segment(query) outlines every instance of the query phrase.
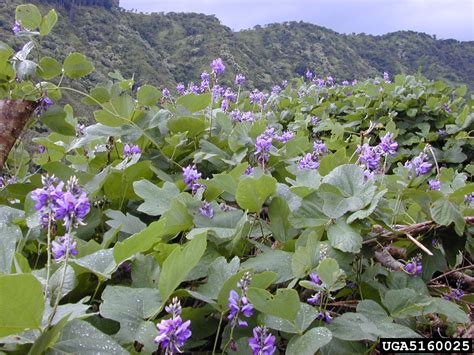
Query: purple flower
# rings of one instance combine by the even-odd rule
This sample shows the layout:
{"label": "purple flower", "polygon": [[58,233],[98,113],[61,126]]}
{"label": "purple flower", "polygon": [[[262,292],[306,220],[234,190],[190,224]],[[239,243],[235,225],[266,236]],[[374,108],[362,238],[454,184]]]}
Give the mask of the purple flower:
{"label": "purple flower", "polygon": [[398,148],[398,143],[393,140],[393,134],[391,133],[387,133],[386,135],[382,137],[379,146],[384,155],[395,155]]}
{"label": "purple flower", "polygon": [[320,140],[313,143],[313,150],[315,155],[319,156],[323,156],[323,155],[328,153],[325,143]]}
{"label": "purple flower", "polygon": [[224,93],[223,96],[224,98],[233,102],[236,102],[237,98],[237,95],[233,92],[231,88],[227,88]]}
{"label": "purple flower", "polygon": [[223,101],[222,99],[221,106],[221,110],[223,111],[227,111],[229,109],[230,105],[230,101],[226,99],[224,99]]}
{"label": "purple flower", "polygon": [[60,259],[64,256],[65,256],[69,247],[69,255],[77,255],[78,253],[77,249],[77,244],[74,240],[70,235],[66,234],[65,236],[60,237],[53,241],[52,240],[52,245],[51,250],[53,254],[53,258],[56,260]]}
{"label": "purple flower", "polygon": [[197,180],[201,178],[202,174],[196,169],[196,165],[188,165],[187,167],[183,168],[183,177],[184,183],[189,186],[187,187],[192,187],[196,182]]}
{"label": "purple flower", "polygon": [[405,167],[406,167],[410,169],[415,170],[417,176],[423,175],[429,172],[432,168],[432,164],[428,162],[427,163],[428,158],[427,154],[423,152],[421,152],[418,156],[412,159],[412,160],[405,163]]}
{"label": "purple flower", "polygon": [[316,80],[315,80],[318,85],[318,86],[323,87],[321,86],[325,86],[326,83],[324,79],[317,78]]}
{"label": "purple flower", "polygon": [[194,82],[190,82],[188,85],[188,91],[197,95],[198,94],[200,93],[200,87],[195,84]]}
{"label": "purple flower", "polygon": [[212,96],[213,102],[217,102],[219,98],[223,95],[225,91],[222,87],[218,85],[214,85],[214,86],[212,89]]}
{"label": "purple flower", "polygon": [[200,77],[202,81],[208,81],[209,83],[210,79],[210,74],[206,72],[203,72]]}
{"label": "purple flower", "polygon": [[290,131],[284,131],[280,136],[276,136],[276,139],[281,142],[283,143],[287,143],[289,141],[294,138],[295,134],[294,132]]}
{"label": "purple flower", "polygon": [[22,28],[19,22],[15,21],[13,28],[12,26],[12,31],[15,35],[21,31],[22,29]]}
{"label": "purple flower", "polygon": [[288,80],[284,80],[281,82],[281,86],[284,88],[286,88],[288,85]]}
{"label": "purple flower", "polygon": [[247,319],[253,315],[253,305],[248,302],[247,295],[247,290],[249,285],[251,281],[251,276],[249,272],[246,272],[243,276],[241,280],[237,283],[237,287],[241,290],[241,296],[234,290],[230,290],[228,301],[229,313],[228,318],[232,323],[233,328],[238,324],[240,327],[244,327],[248,326],[247,322],[240,319],[240,315],[243,314]]}
{"label": "purple flower", "polygon": [[84,136],[85,132],[85,128],[86,128],[85,124],[77,124],[76,129],[77,127],[77,134],[75,134],[79,137]]}
{"label": "purple flower", "polygon": [[435,190],[439,191],[441,188],[441,184],[440,180],[436,179],[432,179],[428,181],[429,187],[431,190]]}
{"label": "purple flower", "polygon": [[191,336],[193,334],[189,328],[191,323],[190,319],[184,323],[181,317],[181,306],[179,300],[175,297],[170,305],[164,309],[171,315],[171,318],[161,321],[157,324],[158,334],[154,341],[157,345],[158,343],[162,349],[164,349],[166,354],[173,354],[182,352],[181,348]]}
{"label": "purple flower", "polygon": [[265,98],[265,94],[256,89],[249,95],[250,103],[262,105]]}
{"label": "purple flower", "polygon": [[260,162],[264,162],[268,161],[270,148],[272,147],[272,141],[275,135],[274,133],[274,129],[272,128],[267,128],[267,130],[256,138],[256,141],[255,146],[256,150],[254,154],[257,156],[257,160]]}
{"label": "purple flower", "polygon": [[383,80],[387,83],[391,83],[390,77],[388,73],[386,72],[384,72],[383,75]]}
{"label": "purple flower", "polygon": [[249,111],[250,112],[245,112],[243,113],[241,118],[241,122],[252,122],[254,121],[254,117],[253,113]]}
{"label": "purple flower", "polygon": [[358,147],[357,151],[360,155],[359,156],[359,162],[365,165],[369,170],[373,171],[378,169],[380,164],[381,157],[381,153],[379,148],[378,146],[374,147],[370,146],[367,143],[362,146]]}
{"label": "purple flower", "polygon": [[351,84],[346,80],[344,80],[344,82],[343,80],[341,84],[344,86],[348,86]]}
{"label": "purple flower", "polygon": [[279,94],[282,90],[282,89],[279,85],[275,85],[272,89],[272,94],[276,95]]}
{"label": "purple flower", "polygon": [[313,77],[313,75],[312,71],[309,70],[311,69],[307,69],[305,76],[307,80],[311,81]]}
{"label": "purple flower", "polygon": [[234,121],[240,122],[242,117],[241,112],[239,109],[234,109],[234,110],[230,112],[231,119]]}
{"label": "purple flower", "polygon": [[458,289],[452,289],[450,292],[443,295],[443,298],[447,300],[453,300],[458,301],[463,297],[465,293],[460,289],[456,288]]}
{"label": "purple flower", "polygon": [[253,337],[248,339],[249,346],[252,350],[254,355],[273,355],[276,351],[276,345],[275,347],[276,340],[275,336],[268,332],[268,329],[264,326],[258,326],[253,329]]}
{"label": "purple flower", "polygon": [[201,93],[207,92],[210,86],[210,82],[205,80],[204,80],[202,81],[201,82],[200,87],[199,89]]}
{"label": "purple flower", "polygon": [[246,168],[246,169],[244,173],[246,175],[251,175],[253,174],[255,169],[250,165]]}
{"label": "purple flower", "polygon": [[469,193],[471,194],[466,194],[464,197],[464,202],[468,204],[471,204],[474,200],[474,193]]}
{"label": "purple flower", "polygon": [[205,201],[204,203],[203,201],[201,208],[200,206],[199,211],[201,215],[210,219],[213,218],[214,214],[214,211],[211,204],[209,202]]}
{"label": "purple flower", "polygon": [[46,147],[42,145],[38,145],[37,147],[37,151],[39,154],[43,154],[46,150]]}
{"label": "purple flower", "polygon": [[326,83],[329,85],[330,85],[334,84],[334,80],[332,76],[328,76],[326,79]]}
{"label": "purple flower", "polygon": [[317,320],[322,320],[326,323],[330,323],[332,320],[332,318],[329,312],[325,311],[320,311],[316,317]]}
{"label": "purple flower", "polygon": [[129,144],[125,144],[123,148],[123,154],[126,156],[131,156],[135,154],[140,154],[141,152],[141,150],[139,146],[137,145]]}
{"label": "purple flower", "polygon": [[90,210],[90,203],[86,193],[79,187],[77,179],[74,175],[66,184],[66,190],[60,197],[56,198],[55,203],[52,209],[56,220],[64,220],[65,227],[68,229],[71,227],[76,227],[80,224],[83,224],[84,219]]}
{"label": "purple flower", "polygon": [[323,284],[323,283],[319,277],[316,272],[314,272],[309,275],[312,283],[317,286],[322,286]]}
{"label": "purple flower", "polygon": [[301,170],[306,169],[311,169],[313,170],[318,169],[320,164],[319,163],[313,156],[313,154],[309,153],[307,153],[299,162],[298,168]]}
{"label": "purple flower", "polygon": [[215,75],[220,75],[224,73],[225,71],[225,66],[221,58],[216,58],[218,59],[214,59],[211,63],[210,66],[212,70]]}
{"label": "purple flower", "polygon": [[404,270],[410,274],[413,275],[421,275],[422,271],[422,264],[419,257],[416,257],[412,258],[410,262],[409,262],[404,266]]}
{"label": "purple flower", "polygon": [[178,83],[176,87],[176,92],[177,90],[178,94],[183,95],[185,94],[185,85],[182,83]]}
{"label": "purple flower", "polygon": [[444,103],[443,105],[443,109],[444,108],[446,112],[451,113],[452,111],[447,103]]}
{"label": "purple flower", "polygon": [[171,94],[169,89],[168,88],[164,88],[162,91],[162,96],[167,99],[171,97]]}
{"label": "purple flower", "polygon": [[41,114],[49,109],[54,103],[46,94],[43,97],[37,100],[37,106],[36,111],[37,115],[41,115]]}
{"label": "purple flower", "polygon": [[311,124],[314,126],[318,125],[321,121],[321,119],[320,118],[316,116],[312,116],[311,119]]}
{"label": "purple flower", "polygon": [[320,303],[321,299],[321,294],[322,293],[318,292],[314,294],[309,298],[308,298],[307,302],[312,305],[318,305]]}
{"label": "purple flower", "polygon": [[237,74],[235,80],[235,84],[239,86],[240,86],[244,85],[246,81],[246,77],[242,74]]}
{"label": "purple flower", "polygon": [[437,132],[440,137],[443,137],[447,135],[447,134],[446,130],[442,129],[439,129],[438,132]]}

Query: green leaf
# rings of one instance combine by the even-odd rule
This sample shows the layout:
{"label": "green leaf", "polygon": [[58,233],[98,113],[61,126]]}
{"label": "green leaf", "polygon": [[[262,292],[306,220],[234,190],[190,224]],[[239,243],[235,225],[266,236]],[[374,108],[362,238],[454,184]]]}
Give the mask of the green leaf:
{"label": "green leaf", "polygon": [[[340,268],[336,260],[331,258],[324,258],[319,264],[316,270],[318,275],[323,283],[324,283],[329,290],[333,290],[338,287],[342,277],[343,277],[344,273]],[[345,286],[343,282],[341,287]]]}
{"label": "green leaf", "polygon": [[250,177],[246,177],[239,182],[236,193],[236,198],[237,202],[241,208],[250,212],[260,212],[263,204],[267,199],[270,196],[276,191],[276,179],[267,175],[263,175],[258,178]]}
{"label": "green leaf", "polygon": [[249,258],[242,264],[242,268],[247,269],[253,269],[257,272],[272,271],[278,274],[278,278],[275,283],[280,283],[285,282],[293,278],[291,266],[292,258],[292,253],[279,250],[270,250],[260,254],[255,257]]}
{"label": "green leaf", "polygon": [[86,76],[91,73],[95,69],[92,63],[88,61],[86,57],[83,54],[75,52],[77,53],[72,53],[65,59],[64,64],[64,69],[65,75],[71,78],[75,79],[80,78]]}
{"label": "green leaf", "polygon": [[69,316],[64,316],[59,322],[52,327],[41,334],[35,341],[28,353],[28,355],[42,354],[53,345],[55,344],[58,338],[61,331],[67,323]]}
{"label": "green leaf", "polygon": [[12,275],[0,275],[0,338],[12,334],[17,334],[28,329],[36,329],[40,326],[44,309],[44,303],[43,290],[40,282],[32,274],[16,274]]}
{"label": "green leaf", "polygon": [[445,315],[448,321],[451,322],[463,324],[467,324],[470,322],[469,315],[465,313],[461,307],[455,303],[441,298],[432,298],[432,303],[426,310],[427,313],[436,313]]}
{"label": "green leaf", "polygon": [[169,209],[171,201],[179,194],[179,190],[174,183],[165,182],[162,188],[158,187],[154,184],[147,180],[141,180],[133,183],[134,190],[137,195],[144,199],[144,202],[138,207],[138,211],[145,213],[152,216],[159,216]]}
{"label": "green leaf", "polygon": [[40,61],[37,70],[38,75],[47,80],[50,80],[56,77],[61,74],[62,70],[62,66],[61,65],[56,59],[49,57],[43,57]]}
{"label": "green leaf", "polygon": [[304,303],[300,303],[300,309],[297,315],[296,319],[294,323],[284,319],[270,315],[264,315],[263,321],[265,325],[269,328],[273,329],[287,333],[296,334],[301,334],[312,324],[319,312],[312,306],[308,304]]}
{"label": "green leaf", "polygon": [[21,5],[17,6],[15,19],[24,27],[30,30],[34,30],[40,26],[42,21],[42,16],[39,10],[35,5],[31,4]]}
{"label": "green leaf", "polygon": [[342,219],[338,219],[335,223],[328,226],[327,229],[327,235],[330,242],[333,247],[344,252],[359,253],[362,246],[363,239],[359,232],[354,228],[349,225]]}
{"label": "green leaf", "polygon": [[290,341],[286,350],[286,354],[291,355],[312,355],[323,346],[329,343],[332,339],[332,335],[331,331],[324,327],[317,327],[311,329],[302,336],[294,336]]}
{"label": "green leaf", "polygon": [[74,259],[74,263],[83,267],[89,270],[96,275],[101,278],[110,279],[112,272],[116,270],[117,265],[115,262],[113,254],[113,249],[101,249],[101,250],[78,259]]}
{"label": "green leaf", "polygon": [[323,213],[322,209],[324,202],[319,193],[318,192],[314,192],[304,198],[299,208],[292,213],[290,220],[292,224],[295,228],[310,228],[322,226],[326,224],[330,219]]}
{"label": "green leaf", "polygon": [[159,284],[159,288],[163,301],[166,301],[172,293],[186,277],[189,272],[196,266],[204,253],[207,245],[206,234],[201,234],[185,244],[184,248],[177,248],[169,255],[163,264]]}
{"label": "green leaf", "polygon": [[146,255],[139,254],[133,262],[132,269],[132,286],[135,288],[157,288],[161,270],[160,266],[153,255]]}
{"label": "green leaf", "polygon": [[297,291],[292,289],[277,289],[275,296],[266,290],[253,287],[249,287],[247,295],[249,300],[257,310],[265,314],[271,315],[285,319],[294,322],[300,309],[300,300]]}
{"label": "green leaf", "polygon": [[173,117],[168,121],[167,126],[172,133],[187,132],[187,137],[194,138],[206,130],[206,123],[204,117],[202,116],[193,117],[189,116],[176,116],[178,117]]}
{"label": "green leaf", "polygon": [[40,29],[40,34],[41,36],[45,36],[49,34],[56,24],[58,19],[58,15],[54,9],[51,9],[42,19],[41,23],[39,27]]}
{"label": "green leaf", "polygon": [[161,239],[166,233],[165,225],[166,221],[163,217],[159,220],[152,223],[145,229],[133,235],[122,242],[115,244],[113,253],[116,263],[119,264],[128,259],[137,253],[143,252],[149,250],[156,244],[161,241]]}
{"label": "green leaf", "polygon": [[443,197],[435,201],[431,207],[430,210],[433,220],[438,224],[447,226],[454,222],[455,226],[455,230],[458,235],[462,235],[464,231],[465,226],[465,222],[463,217],[457,206],[446,198]]}
{"label": "green leaf", "polygon": [[179,97],[176,102],[176,105],[181,105],[191,112],[196,112],[204,109],[210,105],[211,101],[211,93],[199,94],[201,95],[190,94]]}
{"label": "green leaf", "polygon": [[71,322],[67,323],[53,347],[48,353],[53,355],[74,354],[121,354],[125,355],[130,353],[123,348],[111,337],[101,332],[96,328],[87,322],[80,320],[72,320]]}
{"label": "green leaf", "polygon": [[383,305],[387,308],[391,316],[397,318],[407,318],[420,315],[427,312],[423,310],[432,303],[430,297],[419,295],[413,289],[407,288],[403,289],[395,290],[389,290],[383,295],[382,300]]}
{"label": "green leaf", "polygon": [[224,285],[227,280],[232,276],[236,274],[239,268],[240,262],[238,257],[234,257],[228,264],[224,257],[219,257],[210,265],[208,275],[208,281],[197,289],[198,292],[212,299],[217,299],[220,291]]}
{"label": "green leaf", "polygon": [[295,234],[290,222],[289,217],[291,211],[287,203],[284,199],[279,197],[273,198],[268,211],[271,223],[270,227],[276,240],[283,242],[287,241],[292,239]]}
{"label": "green leaf", "polygon": [[45,123],[52,131],[60,133],[64,135],[75,136],[76,132],[76,128],[72,125],[66,120],[67,116],[67,112],[62,108],[58,106],[54,106],[43,113],[41,117],[41,121]]}
{"label": "green leaf", "polygon": [[144,85],[139,88],[139,89],[137,93],[137,98],[139,103],[143,105],[146,105],[151,106],[157,104],[161,97],[161,94],[158,89],[153,86],[149,85]]}
{"label": "green leaf", "polygon": [[0,273],[10,274],[14,255],[15,254],[16,244],[20,239],[22,235],[21,229],[16,225],[1,222],[0,225]]}
{"label": "green leaf", "polygon": [[144,320],[157,315],[162,305],[162,301],[158,289],[142,288],[132,288],[120,286],[107,286],[102,295],[103,302],[100,306],[100,313],[102,317],[114,320],[120,323],[120,331],[116,334],[116,338],[122,343],[132,343],[137,340],[143,344],[147,343],[152,344],[152,339],[143,339],[143,335],[148,333],[150,326],[154,328],[156,334],[156,328],[152,323]]}
{"label": "green leaf", "polygon": [[145,223],[141,221],[138,217],[131,215],[130,213],[124,214],[120,211],[110,210],[106,210],[105,215],[111,219],[106,221],[106,224],[112,228],[118,228],[121,232],[129,234],[135,234],[140,232],[147,227]]}

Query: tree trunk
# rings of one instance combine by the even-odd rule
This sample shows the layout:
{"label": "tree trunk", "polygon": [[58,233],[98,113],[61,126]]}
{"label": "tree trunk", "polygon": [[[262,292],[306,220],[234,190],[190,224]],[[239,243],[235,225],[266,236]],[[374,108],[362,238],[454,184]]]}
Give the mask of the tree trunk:
{"label": "tree trunk", "polygon": [[27,122],[33,113],[37,105],[34,101],[16,100],[0,100],[0,171],[2,171],[6,160],[11,149],[23,130]]}

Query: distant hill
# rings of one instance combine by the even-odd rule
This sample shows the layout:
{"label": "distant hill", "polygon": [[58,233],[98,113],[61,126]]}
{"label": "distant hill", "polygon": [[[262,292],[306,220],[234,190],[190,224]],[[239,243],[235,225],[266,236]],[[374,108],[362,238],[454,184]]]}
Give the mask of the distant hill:
{"label": "distant hill", "polygon": [[[390,74],[403,73],[421,73],[432,79],[445,79],[451,82],[464,82],[474,89],[474,42],[462,42],[454,40],[438,40],[430,35],[409,31],[398,32],[380,36],[360,34],[344,35],[319,26],[302,22],[290,22],[256,27],[252,29],[236,32],[221,24],[216,17],[193,13],[164,13],[143,14],[130,12],[119,8],[116,0],[36,0],[30,2],[41,5],[44,11],[54,6],[60,14],[59,24],[45,42],[46,50],[60,57],[72,51],[84,52],[95,64],[96,72],[84,80],[83,84],[89,86],[107,79],[107,73],[116,69],[126,76],[134,75],[139,84],[147,83],[172,87],[178,82],[198,81],[200,72],[208,69],[208,64],[214,57],[221,57],[225,62],[231,74],[242,72],[249,78],[249,85],[261,88],[268,88],[284,79],[303,74],[309,66],[318,76],[332,75],[337,81],[367,78],[387,70]],[[14,45],[16,40],[11,34],[15,6],[26,1],[14,0],[5,0],[0,3],[0,34],[2,39]],[[227,80],[232,80],[233,75],[226,75]]]}

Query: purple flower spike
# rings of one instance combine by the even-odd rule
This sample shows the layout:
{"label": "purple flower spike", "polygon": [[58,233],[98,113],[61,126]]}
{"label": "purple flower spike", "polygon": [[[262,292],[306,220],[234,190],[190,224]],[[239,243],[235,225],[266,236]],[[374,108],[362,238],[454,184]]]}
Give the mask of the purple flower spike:
{"label": "purple flower spike", "polygon": [[286,143],[294,138],[295,134],[294,132],[290,131],[286,131],[281,134],[281,135],[276,137],[277,140],[283,143]]}
{"label": "purple flower spike", "polygon": [[459,289],[454,289],[444,295],[443,296],[444,299],[449,300],[459,301],[464,295],[465,294],[463,290]]}
{"label": "purple flower spike", "polygon": [[170,98],[171,96],[170,90],[168,88],[164,88],[162,91],[162,96],[166,99]]}
{"label": "purple flower spike", "polygon": [[410,161],[405,163],[405,167],[409,168],[410,169],[414,169],[417,177],[418,176],[423,175],[429,172],[432,168],[432,164],[428,162],[427,163],[428,158],[427,154],[423,152],[421,152],[418,156],[414,158]]}
{"label": "purple flower spike", "polygon": [[196,169],[196,165],[188,165],[187,167],[183,168],[183,179],[185,184],[192,188],[196,181],[201,178],[202,174]]}
{"label": "purple flower spike", "polygon": [[222,75],[225,71],[225,66],[221,58],[216,58],[218,59],[214,59],[211,63],[210,66],[212,70],[215,75]]}
{"label": "purple flower spike", "polygon": [[249,272],[246,272],[242,278],[237,284],[237,286],[241,291],[241,296],[234,290],[230,290],[228,301],[229,312],[228,319],[231,320],[233,328],[237,325],[244,327],[248,326],[247,322],[239,318],[241,314],[248,318],[253,315],[253,305],[248,302],[247,295],[247,290],[251,280],[251,276]]}
{"label": "purple flower spike", "polygon": [[422,273],[422,264],[419,257],[415,257],[411,259],[411,261],[404,266],[405,271],[412,275],[421,275]]}
{"label": "purple flower spike", "polygon": [[253,355],[273,355],[276,351],[276,339],[268,330],[265,326],[258,326],[253,329],[253,337],[249,338],[248,343],[253,352]]}
{"label": "purple flower spike", "polygon": [[47,95],[46,95],[41,98],[37,100],[37,105],[36,112],[38,116],[47,111],[54,103]]}
{"label": "purple flower spike", "polygon": [[125,144],[123,150],[123,154],[126,156],[131,156],[135,154],[140,154],[141,152],[141,150],[139,146],[131,144]]}
{"label": "purple flower spike", "polygon": [[239,86],[240,86],[244,85],[246,81],[246,77],[242,74],[237,74],[235,80],[235,84]]}
{"label": "purple flower spike", "polygon": [[464,196],[464,202],[467,204],[471,204],[474,200],[474,193],[471,193]]}
{"label": "purple flower spike", "polygon": [[391,83],[390,77],[388,73],[386,72],[383,73],[383,78],[386,83]]}
{"label": "purple flower spike", "polygon": [[253,174],[255,169],[251,166],[249,165],[246,169],[244,174],[247,175],[251,175]]}
{"label": "purple flower spike", "polygon": [[322,293],[318,292],[314,294],[309,298],[308,298],[307,302],[312,305],[319,305],[319,304],[321,300],[321,294]]}
{"label": "purple flower spike", "polygon": [[395,155],[398,148],[398,143],[393,140],[393,134],[391,133],[387,133],[386,135],[381,138],[381,142],[379,146],[384,155]]}
{"label": "purple flower spike", "polygon": [[61,258],[66,255],[68,249],[69,247],[69,255],[77,255],[78,253],[77,248],[77,244],[71,236],[66,234],[65,236],[57,238],[57,240],[52,241],[52,246],[51,250],[53,254],[53,258],[56,260],[62,259]]}
{"label": "purple flower spike", "polygon": [[428,181],[429,187],[432,190],[437,190],[437,191],[441,190],[441,182],[437,179],[433,179]]}
{"label": "purple flower spike", "polygon": [[305,76],[307,80],[311,81],[313,79],[313,75],[312,70],[311,72],[308,68],[305,75]]}
{"label": "purple flower spike", "polygon": [[185,93],[185,85],[182,83],[178,83],[176,87],[176,91],[177,91],[179,95],[184,95]]}
{"label": "purple flower spike", "polygon": [[19,22],[15,21],[13,28],[12,26],[12,31],[15,35],[21,31],[22,29],[22,28]]}
{"label": "purple flower spike", "polygon": [[326,312],[319,312],[319,313],[316,317],[317,320],[322,320],[326,323],[330,323],[332,320],[332,318],[329,312],[325,311]]}
{"label": "purple flower spike", "polygon": [[214,211],[211,204],[209,202],[205,201],[199,209],[199,211],[201,215],[210,219],[213,218],[214,214]]}
{"label": "purple flower spike", "polygon": [[357,150],[357,151],[360,155],[359,156],[359,162],[365,165],[369,170],[374,171],[378,169],[380,165],[381,155],[380,148],[379,150],[378,146],[374,147],[367,145],[369,144],[364,144],[363,146],[359,146]]}
{"label": "purple flower spike", "polygon": [[305,169],[310,169],[314,170],[318,169],[320,164],[319,163],[318,161],[314,159],[313,155],[311,153],[307,153],[299,162],[298,167],[298,169],[302,170]]}
{"label": "purple flower spike", "polygon": [[190,320],[183,322],[181,315],[181,306],[179,300],[175,297],[170,305],[164,309],[171,315],[171,318],[164,320],[157,324],[158,331],[158,335],[153,341],[160,346],[164,350],[166,354],[171,354],[182,353],[181,348],[192,335],[190,328],[191,321]]}
{"label": "purple flower spike", "polygon": [[318,286],[322,286],[323,284],[323,283],[319,277],[316,272],[314,272],[309,275],[312,283]]}

